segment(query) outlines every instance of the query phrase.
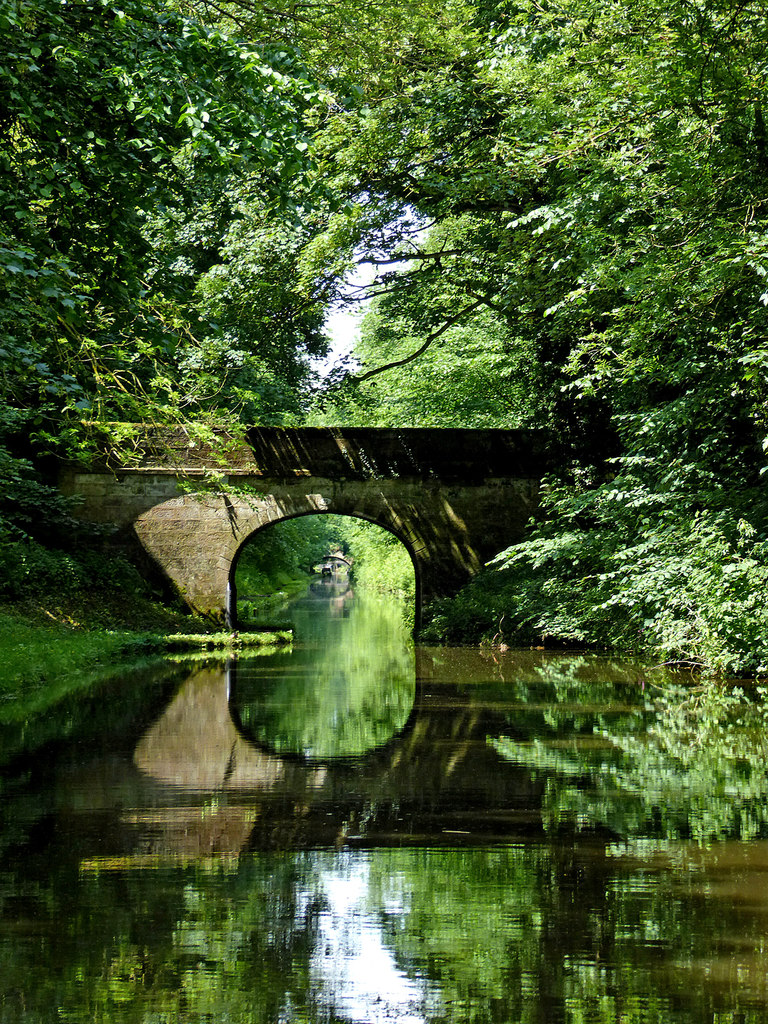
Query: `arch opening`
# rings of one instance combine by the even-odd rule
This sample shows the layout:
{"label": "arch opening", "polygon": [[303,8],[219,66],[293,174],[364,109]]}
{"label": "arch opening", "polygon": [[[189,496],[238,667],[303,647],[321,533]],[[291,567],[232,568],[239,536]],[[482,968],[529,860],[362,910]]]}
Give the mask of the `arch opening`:
{"label": "arch opening", "polygon": [[341,594],[350,586],[365,591],[396,594],[412,609],[411,628],[418,627],[421,608],[421,579],[418,559],[408,541],[394,530],[365,515],[328,512],[321,510],[284,516],[252,531],[237,550],[231,564],[227,589],[227,622],[231,628],[257,627],[275,603],[316,583],[338,588]]}
{"label": "arch opening", "polygon": [[416,690],[415,657],[412,635],[417,570],[410,552],[394,533],[360,517],[328,512],[290,517],[253,531],[239,550],[232,589],[240,596],[235,611],[244,628],[289,624],[295,639],[291,648],[238,662],[237,684],[230,696],[231,713],[243,738],[272,755],[322,762],[361,757],[387,744],[402,731],[413,710]]}

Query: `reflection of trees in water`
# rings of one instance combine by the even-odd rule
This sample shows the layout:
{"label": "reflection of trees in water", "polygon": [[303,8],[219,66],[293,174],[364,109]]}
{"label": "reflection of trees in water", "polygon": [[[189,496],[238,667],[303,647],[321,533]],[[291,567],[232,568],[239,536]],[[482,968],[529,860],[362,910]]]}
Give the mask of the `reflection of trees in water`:
{"label": "reflection of trees in water", "polygon": [[[369,851],[274,851],[154,870],[89,870],[66,873],[57,865],[39,885],[39,903],[27,888],[26,905],[35,909],[34,935],[45,934],[45,984],[29,984],[42,976],[37,942],[23,941],[24,932],[0,929],[0,970],[6,1009],[16,1006],[19,1024],[55,1019],[58,1006],[74,1019],[107,1020],[115,1024],[143,1024],[157,1019],[318,1022],[398,1020],[541,1024],[553,1021],[694,1022],[716,1019],[716,1007],[741,1007],[752,1024],[765,1019],[758,969],[767,967],[759,949],[765,885],[737,906],[706,887],[710,876],[698,870],[706,852],[678,850],[679,872],[674,877],[658,862],[620,861],[589,845],[522,843],[496,848],[380,848]],[[709,975],[715,934],[731,975],[714,983]],[[24,993],[24,1005],[14,1003],[14,989]]]}
{"label": "reflection of trees in water", "polygon": [[[259,807],[230,837],[235,849],[383,841],[448,834],[461,841],[534,834],[544,827],[551,835],[595,831],[609,839],[752,836],[765,834],[768,790],[765,773],[766,745],[761,707],[749,704],[739,692],[702,702],[670,684],[662,691],[646,687],[635,669],[625,669],[623,682],[608,682],[593,660],[549,659],[537,669],[508,658],[468,651],[447,655],[439,651],[419,654],[420,687],[407,727],[367,757],[309,766],[296,759],[276,756],[247,742],[235,729],[226,708],[225,682],[210,672],[190,681],[155,725],[150,758],[150,733],[142,742],[142,768],[157,778],[198,791],[247,794]],[[467,679],[479,670],[487,677],[508,674],[508,682],[459,685],[448,701],[442,680],[451,675]],[[279,715],[296,707],[289,700],[278,706]],[[361,701],[362,720],[372,709]],[[188,843],[194,834],[184,823]],[[297,712],[297,730],[304,728]]]}
{"label": "reflection of trees in water", "polygon": [[314,593],[294,606],[291,614],[298,643],[293,653],[237,662],[232,674],[235,680],[231,695],[233,713],[244,734],[272,751],[318,759],[360,755],[385,744],[404,727],[413,706],[415,691],[415,667],[413,646],[397,603],[352,599],[351,592],[320,584],[323,600]]}
{"label": "reflection of trees in water", "polygon": [[[541,685],[517,684],[510,693],[522,705],[511,732],[503,732],[490,741],[498,752],[545,784],[543,812],[547,829],[603,830],[621,838],[694,838],[698,840],[768,838],[768,738],[764,700],[749,700],[742,691],[710,688],[700,693],[669,675],[660,686],[644,679],[623,694],[612,682],[585,683],[572,663],[558,670],[549,665],[541,676],[549,692],[542,692]],[[534,706],[544,697],[546,708]]]}
{"label": "reflection of trees in water", "polygon": [[[420,684],[413,720],[394,744],[356,762],[316,767],[265,753],[241,738],[228,715],[225,675],[209,668],[194,673],[136,745],[134,775],[104,751],[87,769],[70,766],[60,779],[57,800],[62,817],[55,832],[49,822],[24,841],[18,804],[5,807],[16,828],[0,871],[0,982],[8,1018],[24,1024],[61,1017],[139,1024],[160,1019],[278,1021],[399,1020],[539,1024],[570,1020],[691,1023],[741,1015],[746,1024],[765,1021],[765,933],[768,856],[765,843],[614,847],[595,837],[580,840],[567,813],[557,830],[549,804],[552,777],[576,786],[603,760],[608,778],[616,755],[600,730],[641,739],[643,726],[661,731],[669,717],[647,699],[632,671],[618,684],[606,683],[606,666],[526,656],[437,651],[419,653]],[[530,752],[542,736],[549,754],[567,756],[574,773],[552,761],[530,770],[502,759],[485,738],[503,734]],[[129,855],[88,864],[82,851]],[[58,834],[60,846],[43,860],[46,838]],[[364,974],[375,963],[378,993]],[[110,832],[108,814],[124,825]],[[550,832],[541,827],[542,800]]]}

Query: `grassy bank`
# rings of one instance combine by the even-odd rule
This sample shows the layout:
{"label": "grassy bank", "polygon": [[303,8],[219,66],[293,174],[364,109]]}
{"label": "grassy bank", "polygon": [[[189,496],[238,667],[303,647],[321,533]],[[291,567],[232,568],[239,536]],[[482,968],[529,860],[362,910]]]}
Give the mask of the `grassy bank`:
{"label": "grassy bank", "polygon": [[[3,743],[2,761],[11,753],[36,745],[30,737],[51,737],[67,732],[67,723],[81,715],[80,704],[92,694],[99,693],[116,673],[116,666],[130,666],[132,679],[162,667],[163,658],[147,635],[125,631],[88,630],[52,621],[45,623],[28,621],[5,609],[0,611],[0,725]],[[56,728],[46,729],[44,722],[57,723]]]}
{"label": "grassy bank", "polygon": [[55,700],[70,690],[86,684],[88,680],[115,660],[147,656],[157,650],[147,634],[118,631],[76,629],[61,622],[52,621],[47,624],[26,621],[17,614],[5,610],[0,612],[0,657],[2,661],[0,672],[0,700],[9,700],[21,694],[28,696],[31,692],[45,689],[45,701]]}
{"label": "grassy bank", "polygon": [[219,632],[189,632],[190,620],[184,620],[185,632],[174,628],[172,632],[104,628],[40,618],[40,613],[31,619],[20,614],[18,609],[6,609],[0,611],[0,720],[37,713],[73,691],[86,689],[113,672],[117,663],[137,663],[151,659],[159,660],[168,652],[204,651],[237,651],[247,647],[283,645],[291,641],[291,633],[284,631],[245,633]]}

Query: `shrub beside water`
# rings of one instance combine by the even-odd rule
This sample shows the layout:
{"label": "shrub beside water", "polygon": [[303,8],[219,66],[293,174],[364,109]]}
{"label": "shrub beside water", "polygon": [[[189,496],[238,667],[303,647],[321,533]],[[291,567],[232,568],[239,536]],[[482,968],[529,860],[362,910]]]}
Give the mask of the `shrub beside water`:
{"label": "shrub beside water", "polygon": [[764,535],[764,498],[746,491],[737,505],[711,494],[709,508],[696,508],[681,496],[652,490],[640,479],[627,474],[584,494],[573,488],[554,489],[544,500],[548,519],[529,539],[506,550],[453,600],[434,605],[423,637],[434,642],[476,642],[479,638],[516,645],[545,645],[553,643],[642,654],[656,660],[681,662],[723,675],[758,675],[768,672],[768,543]]}

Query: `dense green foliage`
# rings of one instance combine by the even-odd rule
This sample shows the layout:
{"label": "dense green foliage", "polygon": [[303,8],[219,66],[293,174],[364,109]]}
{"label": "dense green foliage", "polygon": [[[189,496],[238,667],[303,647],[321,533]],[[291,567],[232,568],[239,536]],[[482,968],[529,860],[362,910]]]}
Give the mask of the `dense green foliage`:
{"label": "dense green foliage", "polygon": [[3,721],[39,714],[72,690],[85,689],[114,672],[112,665],[117,658],[137,658],[152,652],[159,646],[149,636],[143,637],[134,633],[102,630],[76,633],[60,623],[52,623],[43,631],[16,617],[0,613],[0,629],[3,639],[3,671],[0,680],[0,700],[5,701]]}
{"label": "dense green foliage", "polygon": [[[267,245],[263,223],[286,198],[283,182],[305,172],[303,113],[316,95],[288,53],[269,53],[187,21],[165,8],[130,2],[119,10],[99,1],[72,5],[38,0],[7,7],[2,18],[3,148],[1,191],[3,318],[3,431],[12,435],[23,429],[68,455],[66,440],[77,446],[77,421],[85,416],[102,420],[200,414],[211,400],[201,372],[185,385],[191,370],[228,368],[212,365],[229,325],[218,316],[213,279],[222,260],[236,260],[257,224],[261,249]],[[232,366],[243,364],[236,350],[251,347],[251,358],[269,365],[270,355],[235,339],[229,331]],[[280,250],[290,250],[289,215],[271,233],[282,234]],[[250,273],[258,272],[259,252],[253,252]]]}
{"label": "dense green foliage", "polygon": [[[62,541],[61,520],[68,513],[46,480],[45,454],[87,457],[91,422],[129,421],[179,419],[242,410],[248,420],[295,416],[297,388],[307,375],[306,356],[323,350],[317,311],[303,316],[298,298],[274,267],[287,267],[302,231],[296,208],[309,188],[305,114],[318,97],[293,53],[266,50],[186,20],[162,3],[153,7],[133,0],[118,9],[101,0],[78,4],[26,0],[0,6],[0,453],[4,484],[0,512],[0,550],[10,576],[21,576],[30,557],[21,544],[31,535],[45,536],[48,547]],[[233,266],[226,290],[218,285],[223,260]],[[253,305],[254,286],[262,299],[246,319],[241,308]],[[113,433],[113,444],[125,440],[128,430]]]}
{"label": "dense green foliage", "polygon": [[[538,374],[522,347],[516,348],[501,319],[491,311],[485,311],[468,325],[451,327],[445,334],[439,347],[429,347],[419,359],[418,369],[406,368],[360,384],[347,380],[324,398],[311,413],[307,421],[322,424],[388,426],[493,428],[500,425],[513,426],[537,419],[545,402],[539,403]],[[382,299],[375,299],[369,313],[365,316],[355,354],[365,367],[400,358],[421,344],[411,319]]]}
{"label": "dense green foliage", "polygon": [[[507,389],[513,416],[496,399],[497,425],[546,426],[565,452],[545,505],[545,521],[532,540],[505,553],[499,577],[486,578],[434,622],[430,635],[451,638],[498,634],[501,621],[511,642],[544,638],[647,650],[729,671],[761,671],[768,663],[768,622],[758,596],[766,583],[766,505],[761,478],[766,434],[765,347],[765,191],[768,167],[763,109],[768,41],[764,17],[748,5],[574,1],[551,8],[534,3],[500,4],[478,11],[477,34],[459,59],[348,123],[335,123],[333,164],[358,201],[336,218],[346,220],[347,253],[364,244],[382,256],[380,286],[387,289],[363,338],[360,409],[379,423],[423,422],[418,394],[442,366],[448,390],[451,356],[467,336],[463,381],[477,364],[477,406],[493,397],[463,321],[490,309],[503,323],[504,368],[517,378]],[[453,383],[457,417],[467,416],[461,382]],[[536,396],[525,408],[516,398],[530,380]],[[442,388],[436,386],[436,421],[445,423]],[[432,221],[415,243],[412,228]],[[382,224],[392,226],[383,245]]]}
{"label": "dense green foliage", "polygon": [[[362,6],[349,0],[320,0],[309,10],[286,0],[267,5],[249,0],[133,0],[123,5],[26,0],[0,6],[0,461],[5,483],[0,508],[0,556],[10,575],[23,575],[28,537],[65,546],[71,511],[51,491],[47,453],[88,458],[92,422],[120,444],[130,432],[107,423],[146,420],[526,427],[549,430],[559,457],[538,526],[525,543],[507,551],[482,582],[436,613],[430,636],[473,640],[502,633],[507,642],[557,641],[642,650],[728,672],[756,672],[768,665],[768,619],[758,596],[768,580],[768,506],[763,493],[768,421],[766,322],[768,315],[768,133],[764,113],[768,74],[768,27],[759,5],[718,0],[566,0],[555,5],[531,0],[396,0]],[[330,305],[372,299],[357,348],[345,366],[318,383],[311,364],[327,350],[322,321]],[[372,284],[360,284],[354,269],[371,269]]]}

